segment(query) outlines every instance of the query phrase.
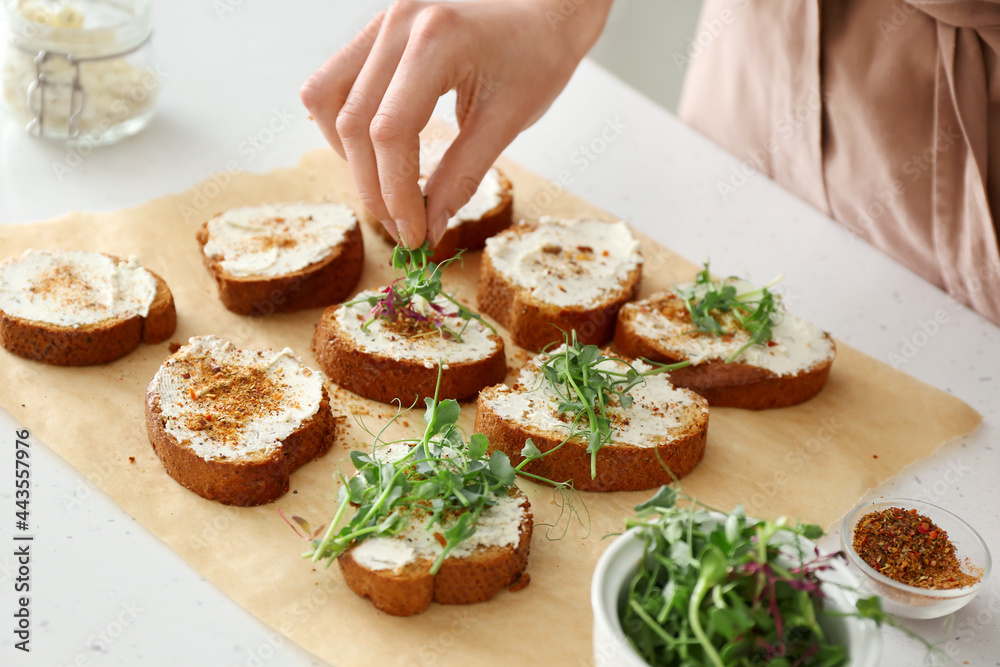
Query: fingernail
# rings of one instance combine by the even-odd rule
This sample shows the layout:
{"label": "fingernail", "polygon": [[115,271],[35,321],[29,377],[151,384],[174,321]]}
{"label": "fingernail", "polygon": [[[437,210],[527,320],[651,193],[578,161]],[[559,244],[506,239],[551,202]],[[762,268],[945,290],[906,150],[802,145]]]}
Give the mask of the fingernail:
{"label": "fingernail", "polygon": [[390,219],[386,220],[380,220],[380,222],[390,235],[397,244],[399,240],[399,233],[396,222]]}
{"label": "fingernail", "polygon": [[449,211],[443,211],[435,220],[434,224],[430,228],[429,232],[431,237],[432,245],[437,246],[447,229],[448,220],[453,216]]}
{"label": "fingernail", "polygon": [[398,239],[404,243],[409,248],[415,248],[410,228],[410,223],[402,220],[396,220],[396,222],[398,233]]}

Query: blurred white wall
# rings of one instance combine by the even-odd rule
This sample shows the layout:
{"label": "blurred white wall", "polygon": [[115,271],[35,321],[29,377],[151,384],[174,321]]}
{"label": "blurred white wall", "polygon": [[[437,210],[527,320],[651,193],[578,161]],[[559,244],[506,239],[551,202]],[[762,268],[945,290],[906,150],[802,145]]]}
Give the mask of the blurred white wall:
{"label": "blurred white wall", "polygon": [[695,32],[703,0],[615,0],[605,31],[590,53],[591,58],[627,83],[672,112],[676,112],[684,73],[684,64],[688,46]]}

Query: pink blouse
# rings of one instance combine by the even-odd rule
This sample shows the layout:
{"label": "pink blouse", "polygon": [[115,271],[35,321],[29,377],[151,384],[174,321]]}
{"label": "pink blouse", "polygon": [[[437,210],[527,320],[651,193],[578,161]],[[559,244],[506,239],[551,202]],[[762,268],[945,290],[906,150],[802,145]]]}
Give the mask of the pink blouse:
{"label": "pink blouse", "polygon": [[[1000,220],[1000,3],[974,0],[706,0],[697,36],[686,54],[688,72],[679,112],[681,119],[863,238],[994,322],[1000,325],[1000,254],[994,212]],[[726,183],[719,183],[720,195],[728,197]]]}

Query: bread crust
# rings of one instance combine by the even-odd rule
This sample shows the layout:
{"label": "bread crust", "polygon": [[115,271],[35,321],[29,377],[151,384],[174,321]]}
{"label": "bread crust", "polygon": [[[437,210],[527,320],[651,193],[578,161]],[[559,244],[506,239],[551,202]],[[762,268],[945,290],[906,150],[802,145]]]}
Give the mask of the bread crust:
{"label": "bread crust", "polygon": [[159,395],[152,391],[152,381],[147,389],[145,418],[149,440],[166,471],[178,483],[204,498],[225,504],[245,507],[265,504],[276,500],[288,491],[290,474],[306,463],[326,453],[333,444],[336,428],[330,405],[329,397],[325,389],[317,413],[304,422],[277,447],[269,452],[260,452],[237,459],[204,459],[192,450],[189,443],[179,441],[167,431],[160,407]]}
{"label": "bread crust", "polygon": [[[714,359],[670,372],[669,377],[674,385],[691,389],[705,397],[711,406],[760,410],[793,406],[808,401],[821,391],[829,378],[834,356],[792,375],[778,375],[766,369],[739,362],[726,363],[722,360]],[[647,337],[636,331],[635,320],[641,304],[628,304],[619,315],[614,341],[614,348],[624,356],[634,358],[644,358],[663,363],[677,363],[687,359],[683,352],[672,348],[665,342]],[[667,293],[648,307],[661,308],[672,317],[691,322],[678,297]],[[835,355],[835,344],[829,334],[825,334],[833,346]]]}
{"label": "bread crust", "polygon": [[220,256],[207,256],[203,249],[209,239],[207,220],[196,233],[204,263],[216,282],[220,300],[227,309],[237,314],[264,316],[327,306],[341,301],[352,294],[361,276],[364,262],[364,243],[360,225],[356,218],[354,224],[346,230],[344,240],[332,248],[329,254],[321,260],[299,270],[280,276],[234,276],[222,268]]}
{"label": "bread crust", "polygon": [[[524,471],[558,483],[571,481],[577,490],[601,492],[644,490],[667,484],[690,473],[703,457],[706,443],[709,414],[705,409],[693,414],[688,430],[681,436],[651,448],[624,444],[606,444],[597,453],[597,478],[591,478],[591,457],[584,440],[575,437],[550,454],[526,465]],[[501,417],[485,403],[496,394],[499,387],[489,387],[481,393],[477,403],[474,432],[486,434],[490,443],[488,453],[498,450],[507,454],[512,465],[517,466],[525,459],[520,453],[529,437],[541,452],[553,451],[565,438],[565,434],[511,422]]]}
{"label": "bread crust", "polygon": [[[497,169],[501,186],[500,203],[477,220],[465,221],[454,227],[448,228],[433,250],[432,261],[439,262],[454,256],[460,250],[479,250],[484,247],[487,239],[510,227],[513,222],[513,186],[501,170]],[[379,220],[366,211],[365,219],[388,243],[395,245],[395,241]]]}
{"label": "bread crust", "polygon": [[533,527],[533,520],[528,499],[518,490],[525,511],[520,527],[520,539],[516,546],[498,546],[480,547],[466,558],[446,558],[436,576],[429,573],[434,561],[422,558],[398,570],[371,570],[359,564],[352,556],[354,545],[338,557],[338,564],[348,586],[360,596],[369,598],[377,609],[394,616],[409,616],[425,611],[433,601],[442,604],[473,604],[490,600],[499,592],[515,583],[526,569]]}
{"label": "bread crust", "polygon": [[[622,305],[634,297],[641,285],[642,265],[635,267],[614,291],[594,307],[572,306],[560,306],[540,300],[523,288],[515,284],[498,271],[487,251],[482,257],[477,294],[477,303],[482,312],[491,316],[507,329],[516,344],[526,349],[539,352],[549,345],[564,342],[564,333],[575,330],[580,343],[586,345],[603,345],[612,339],[619,310]],[[533,230],[536,225],[519,225],[506,233],[523,235]]]}
{"label": "bread crust", "polygon": [[[78,327],[63,326],[16,317],[0,310],[0,346],[21,357],[57,366],[85,366],[109,363],[132,352],[142,343],[154,344],[164,341],[172,335],[176,327],[176,310],[172,294],[163,278],[150,270],[157,283],[156,294],[146,317],[116,318]],[[116,257],[106,255],[118,262],[123,261]]]}
{"label": "bread crust", "polygon": [[[337,306],[331,306],[325,310],[314,334],[312,347],[321,368],[333,382],[361,396],[388,403],[397,400],[405,407],[423,398],[434,397],[438,381],[438,365],[428,368],[418,361],[397,359],[390,356],[363,350],[351,336],[345,332],[336,319]],[[446,362],[448,367],[442,371],[437,395],[439,399],[452,398],[462,400],[474,397],[484,387],[502,381],[508,372],[502,338],[496,334],[490,334],[490,338],[500,343],[494,351],[483,359],[459,362]]]}

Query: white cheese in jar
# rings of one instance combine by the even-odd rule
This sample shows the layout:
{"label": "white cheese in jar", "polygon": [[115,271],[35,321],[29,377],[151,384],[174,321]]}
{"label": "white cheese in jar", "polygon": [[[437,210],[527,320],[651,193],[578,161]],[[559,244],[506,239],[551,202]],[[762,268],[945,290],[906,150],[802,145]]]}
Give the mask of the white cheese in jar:
{"label": "white cheese in jar", "polygon": [[[151,23],[148,0],[123,0],[112,5],[86,0],[55,5],[28,0],[8,5],[8,43],[1,70],[4,103],[11,115],[37,136],[85,141],[94,145],[110,143],[138,131],[147,124],[160,87],[160,79],[152,65],[150,37]],[[38,66],[43,74],[42,80],[38,76]],[[41,55],[40,65],[36,66],[36,59]]]}

